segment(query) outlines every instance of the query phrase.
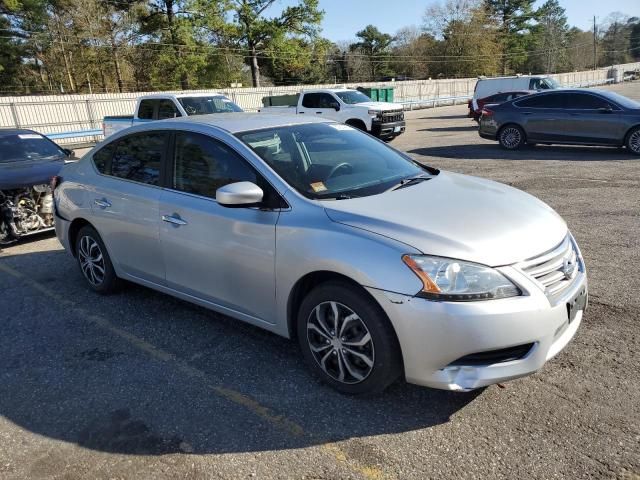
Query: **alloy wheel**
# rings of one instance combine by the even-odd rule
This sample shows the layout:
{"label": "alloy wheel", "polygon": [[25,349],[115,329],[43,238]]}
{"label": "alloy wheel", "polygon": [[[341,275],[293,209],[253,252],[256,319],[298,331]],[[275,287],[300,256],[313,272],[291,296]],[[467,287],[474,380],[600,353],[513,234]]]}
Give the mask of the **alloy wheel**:
{"label": "alloy wheel", "polygon": [[631,150],[636,154],[640,154],[640,129],[638,129],[633,132],[630,136],[628,141],[628,145]]}
{"label": "alloy wheel", "polygon": [[345,305],[332,301],[328,301],[319,304],[311,312],[307,321],[307,341],[314,358],[323,371],[333,379],[346,384],[355,384],[364,381],[373,370],[375,357],[373,340],[369,331],[362,319],[351,309]]}
{"label": "alloy wheel", "polygon": [[501,141],[504,147],[508,149],[513,149],[517,148],[520,144],[522,140],[522,135],[519,129],[515,127],[506,127],[501,134]]}
{"label": "alloy wheel", "polygon": [[103,254],[99,245],[91,236],[83,236],[79,243],[78,255],[81,269],[86,279],[94,286],[99,286],[103,283],[105,275],[105,263]]}

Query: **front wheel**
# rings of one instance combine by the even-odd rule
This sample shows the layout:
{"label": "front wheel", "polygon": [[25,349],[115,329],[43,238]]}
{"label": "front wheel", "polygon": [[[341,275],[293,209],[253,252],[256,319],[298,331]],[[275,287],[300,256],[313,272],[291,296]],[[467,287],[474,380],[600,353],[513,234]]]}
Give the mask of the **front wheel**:
{"label": "front wheel", "polygon": [[636,155],[640,155],[640,127],[635,127],[637,128],[632,129],[627,136],[626,144],[626,148],[632,153]]}
{"label": "front wheel", "polygon": [[399,346],[391,324],[382,310],[358,288],[343,282],[329,282],[316,287],[303,301],[298,314],[298,338],[306,363],[320,379],[342,393],[353,394],[372,394],[381,392],[398,378],[403,370]]}
{"label": "front wheel", "polygon": [[526,137],[524,132],[522,128],[516,125],[507,125],[501,129],[498,138],[501,147],[507,150],[516,150],[522,147],[526,142]]}

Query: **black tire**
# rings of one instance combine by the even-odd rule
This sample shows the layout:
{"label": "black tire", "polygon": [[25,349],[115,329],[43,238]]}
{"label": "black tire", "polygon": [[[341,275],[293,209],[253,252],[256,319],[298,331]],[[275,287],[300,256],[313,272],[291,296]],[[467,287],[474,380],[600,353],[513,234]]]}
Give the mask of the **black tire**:
{"label": "black tire", "polygon": [[498,140],[502,148],[509,150],[519,150],[526,142],[526,136],[524,130],[517,125],[509,124],[500,129],[498,136]]}
{"label": "black tire", "polygon": [[[298,340],[305,360],[309,367],[320,380],[342,393],[354,395],[367,395],[379,393],[399,378],[402,372],[401,351],[394,331],[384,311],[360,289],[348,283],[339,281],[331,281],[318,286],[305,297],[298,312],[297,323]],[[328,313],[326,326],[331,328],[331,318],[335,319],[332,303],[340,310],[339,315],[351,316],[348,312],[355,313],[356,317],[342,323],[342,333],[336,330],[327,332],[332,335],[329,345],[323,345],[331,335],[318,334],[317,324],[316,307],[321,311],[325,309]],[[354,342],[361,342],[367,339],[367,333],[371,341],[361,346],[352,346]],[[339,366],[345,374],[342,381],[338,378]],[[314,352],[311,348],[317,348],[319,342],[323,352]],[[322,357],[325,357],[326,369],[321,366]]]}
{"label": "black tire", "polygon": [[[100,236],[93,227],[86,225],[80,229],[76,238],[75,245],[76,256],[79,268],[89,287],[94,291],[103,294],[111,293],[117,290],[120,285],[120,281],[116,274],[106,248]],[[91,265],[86,264],[88,259]]]}
{"label": "black tire", "polygon": [[630,130],[626,137],[625,146],[629,152],[635,155],[640,155],[640,126],[634,128]]}

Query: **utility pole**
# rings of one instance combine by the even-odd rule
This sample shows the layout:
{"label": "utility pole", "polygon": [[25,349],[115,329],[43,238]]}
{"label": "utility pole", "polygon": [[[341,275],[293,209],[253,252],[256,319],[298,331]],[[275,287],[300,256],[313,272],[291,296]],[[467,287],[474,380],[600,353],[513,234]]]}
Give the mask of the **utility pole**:
{"label": "utility pole", "polygon": [[596,21],[596,17],[594,14],[593,21],[593,69],[597,71],[597,30]]}

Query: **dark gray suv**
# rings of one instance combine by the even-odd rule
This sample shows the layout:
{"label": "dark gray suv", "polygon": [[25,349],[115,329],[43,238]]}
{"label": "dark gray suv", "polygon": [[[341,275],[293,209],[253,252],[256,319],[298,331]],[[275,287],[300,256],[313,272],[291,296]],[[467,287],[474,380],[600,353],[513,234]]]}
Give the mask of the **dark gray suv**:
{"label": "dark gray suv", "polygon": [[523,97],[498,105],[491,105],[484,108],[480,120],[479,133],[481,137],[499,141],[502,147],[509,150],[515,150],[526,144],[559,144],[596,145],[617,147],[626,146],[630,152],[640,156],[640,103],[610,91],[596,90],[568,89],[537,93]]}

